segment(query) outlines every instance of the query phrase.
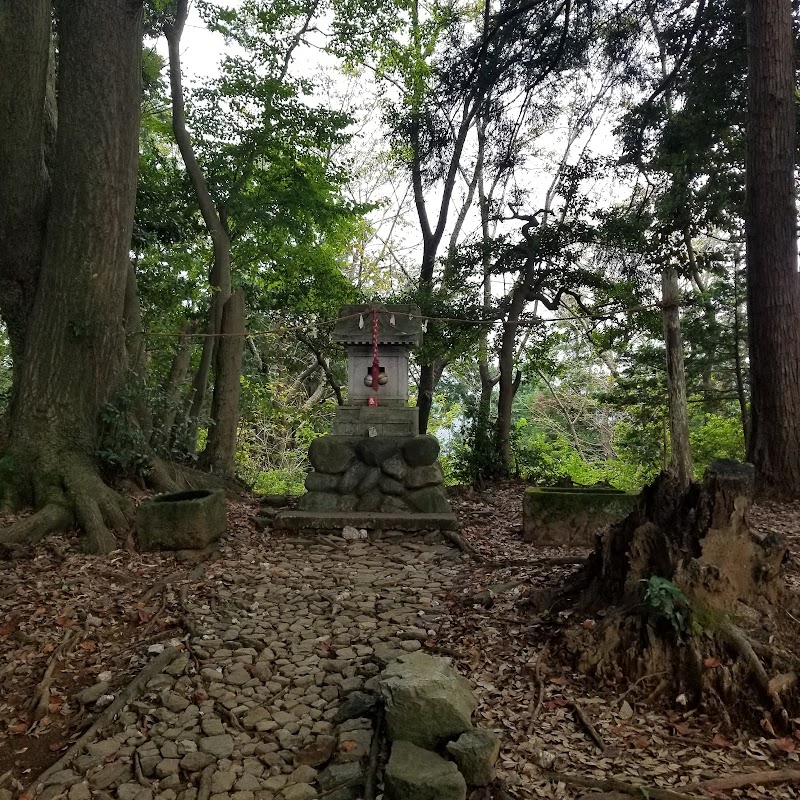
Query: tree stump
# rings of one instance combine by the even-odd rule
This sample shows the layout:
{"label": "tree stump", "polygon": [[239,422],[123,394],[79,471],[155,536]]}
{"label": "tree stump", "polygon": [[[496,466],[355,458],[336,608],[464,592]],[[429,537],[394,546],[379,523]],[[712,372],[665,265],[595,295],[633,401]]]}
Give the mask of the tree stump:
{"label": "tree stump", "polygon": [[[701,484],[693,483],[685,490],[665,472],[643,491],[635,511],[601,535],[586,564],[555,598],[554,610],[572,609],[574,618],[585,623],[562,631],[562,647],[578,669],[622,682],[660,675],[662,689],[685,696],[686,702],[739,710],[748,717],[756,710],[787,721],[786,706],[798,707],[795,673],[800,665],[793,642],[782,648],[777,640],[793,626],[782,622],[791,599],[785,589],[782,568],[788,552],[785,538],[775,534],[759,538],[748,527],[748,514],[754,491],[753,466],[719,460],[709,467]],[[757,710],[752,700],[760,696],[764,707]],[[597,625],[584,624],[595,614]]]}

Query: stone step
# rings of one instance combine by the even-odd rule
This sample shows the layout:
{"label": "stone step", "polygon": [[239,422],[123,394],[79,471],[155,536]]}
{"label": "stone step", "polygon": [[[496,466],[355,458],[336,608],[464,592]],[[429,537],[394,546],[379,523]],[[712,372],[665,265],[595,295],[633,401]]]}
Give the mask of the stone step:
{"label": "stone step", "polygon": [[454,530],[458,528],[457,517],[451,513],[404,513],[360,512],[319,512],[285,511],[275,517],[274,528],[278,530],[335,530],[349,526],[371,530],[393,530],[410,531],[433,530]]}

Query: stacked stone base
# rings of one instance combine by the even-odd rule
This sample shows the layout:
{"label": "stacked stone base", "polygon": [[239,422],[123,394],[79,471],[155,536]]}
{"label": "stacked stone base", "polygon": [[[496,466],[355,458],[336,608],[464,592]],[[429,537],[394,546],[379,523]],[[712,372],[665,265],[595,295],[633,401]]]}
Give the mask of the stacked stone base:
{"label": "stacked stone base", "polygon": [[307,494],[301,498],[298,508],[303,511],[336,512],[396,512],[447,513],[451,511],[444,488],[442,471],[438,462],[439,444],[434,436],[397,437],[385,436],[365,437],[325,436],[313,441],[309,451],[309,459],[314,470],[306,477]]}

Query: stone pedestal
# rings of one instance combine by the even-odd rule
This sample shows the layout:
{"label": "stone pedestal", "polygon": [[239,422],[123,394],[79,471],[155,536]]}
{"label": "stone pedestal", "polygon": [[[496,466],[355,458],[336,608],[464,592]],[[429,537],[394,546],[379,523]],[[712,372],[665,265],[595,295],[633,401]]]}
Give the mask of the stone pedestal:
{"label": "stone pedestal", "polygon": [[365,405],[355,406],[338,406],[331,430],[331,434],[352,437],[417,436],[419,428],[419,415],[417,407],[370,407]]}
{"label": "stone pedestal", "polygon": [[313,469],[306,479],[307,493],[301,498],[296,512],[286,512],[276,517],[276,528],[335,528],[350,525],[357,527],[408,530],[456,528],[456,521],[447,499],[441,467],[438,462],[439,444],[434,436],[374,436],[330,435],[313,440],[308,455]]}

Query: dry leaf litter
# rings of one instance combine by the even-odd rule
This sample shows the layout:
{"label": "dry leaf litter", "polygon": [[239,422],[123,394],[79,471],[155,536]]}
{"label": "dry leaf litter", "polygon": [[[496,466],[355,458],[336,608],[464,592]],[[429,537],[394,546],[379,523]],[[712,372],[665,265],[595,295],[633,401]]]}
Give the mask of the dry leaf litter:
{"label": "dry leaf litter", "polygon": [[[672,788],[717,776],[797,767],[800,738],[721,730],[720,721],[680,707],[679,697],[662,709],[643,702],[653,685],[597,686],[547,657],[547,632],[525,607],[525,595],[533,588],[560,584],[586,552],[529,546],[521,540],[521,484],[505,481],[481,493],[459,490],[452,497],[464,538],[494,564],[478,562],[435,535],[346,540],[337,536],[285,536],[255,529],[256,502],[231,503],[228,529],[216,558],[198,564],[178,563],[172,555],[119,552],[107,558],[82,555],[75,537],[50,536],[42,546],[0,563],[0,800],[11,800],[54,763],[140,670],[166,647],[177,646],[181,653],[130,702],[96,741],[69,767],[48,776],[42,800],[198,800],[198,787],[214,800],[287,800],[318,797],[317,770],[296,764],[297,749],[333,742],[334,717],[345,696],[358,689],[395,653],[424,649],[448,657],[472,682],[480,702],[477,722],[498,732],[504,740],[497,786],[473,794],[473,799],[591,797],[590,791],[543,779],[542,769]],[[789,586],[799,589],[800,505],[767,505],[753,511],[757,528],[787,533],[792,543]],[[718,792],[717,797],[800,798],[798,786],[783,785]],[[592,739],[579,715],[593,726],[604,748]]]}

